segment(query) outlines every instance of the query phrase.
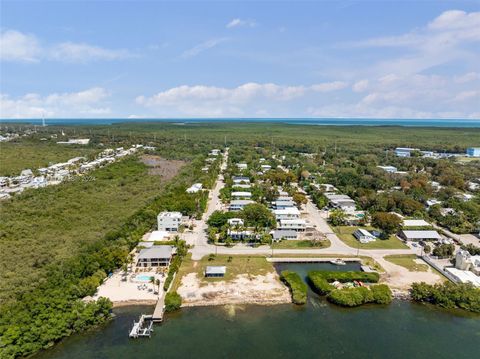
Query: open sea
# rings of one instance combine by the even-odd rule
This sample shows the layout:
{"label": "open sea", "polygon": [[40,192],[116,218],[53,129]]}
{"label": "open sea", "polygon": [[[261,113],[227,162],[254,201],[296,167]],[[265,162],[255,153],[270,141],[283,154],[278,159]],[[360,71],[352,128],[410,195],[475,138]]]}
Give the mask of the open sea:
{"label": "open sea", "polygon": [[[153,122],[166,123],[278,123],[302,125],[318,125],[341,126],[396,126],[419,127],[451,127],[474,128],[480,128],[480,119],[424,119],[420,120],[416,119],[355,119],[341,118],[343,119],[329,118],[316,119],[308,118],[223,118],[207,119],[191,118],[157,119],[153,118],[147,119],[133,119],[123,118],[101,119],[86,118],[80,119],[65,119],[58,118],[54,119],[45,119],[46,125],[108,125],[124,123],[149,123]],[[0,119],[0,124],[17,123],[26,123],[38,125],[42,125],[42,119],[18,119],[12,120]]]}

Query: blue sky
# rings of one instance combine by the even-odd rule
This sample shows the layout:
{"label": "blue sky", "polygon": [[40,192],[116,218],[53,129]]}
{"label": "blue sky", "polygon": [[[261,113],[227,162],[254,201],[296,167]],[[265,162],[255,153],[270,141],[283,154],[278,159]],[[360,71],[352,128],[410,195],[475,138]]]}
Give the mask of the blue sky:
{"label": "blue sky", "polygon": [[59,117],[361,117],[384,118],[480,118],[480,1],[364,1],[254,2],[218,1],[214,2],[120,1],[7,1],[1,0],[0,76],[0,118]]}

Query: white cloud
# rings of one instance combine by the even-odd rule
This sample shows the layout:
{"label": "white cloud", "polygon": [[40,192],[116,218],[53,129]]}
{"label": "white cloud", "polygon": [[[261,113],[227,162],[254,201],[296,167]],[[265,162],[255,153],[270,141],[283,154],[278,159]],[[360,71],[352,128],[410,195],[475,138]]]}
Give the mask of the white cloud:
{"label": "white cloud", "polygon": [[366,79],[364,79],[358,81],[353,84],[352,89],[355,92],[363,92],[367,90],[369,83],[370,82]]}
{"label": "white cloud", "polygon": [[247,26],[248,27],[254,27],[256,26],[256,22],[252,20],[245,20],[238,18],[234,18],[236,19],[232,19],[226,26],[226,28],[231,28]]}
{"label": "white cloud", "polygon": [[41,51],[39,43],[35,36],[29,34],[25,34],[14,30],[8,30],[0,32],[0,60],[10,61],[31,62],[38,62]]}
{"label": "white cloud", "polygon": [[43,59],[56,61],[85,63],[90,61],[103,60],[116,60],[136,56],[125,49],[109,49],[84,43],[63,42],[63,43],[42,46],[38,40],[34,35],[27,34],[14,30],[1,31],[0,40],[0,60],[7,61],[32,62],[37,62]]}
{"label": "white cloud", "polygon": [[312,90],[318,92],[328,92],[340,90],[346,88],[348,85],[348,83],[341,81],[335,81],[331,82],[328,82],[317,84],[311,86]]}
{"label": "white cloud", "polygon": [[347,44],[350,47],[393,47],[406,49],[407,53],[391,59],[373,65],[371,70],[378,74],[385,73],[411,74],[420,72],[437,66],[456,61],[461,61],[465,63],[473,63],[478,61],[479,50],[471,45],[480,42],[480,12],[467,12],[456,10],[450,10],[444,12],[424,26],[401,35],[378,37]]}
{"label": "white cloud", "polygon": [[67,93],[54,93],[43,97],[39,94],[31,93],[17,98],[13,98],[6,94],[0,94],[0,118],[28,118],[45,116],[50,117],[57,117],[61,116],[70,117],[78,117],[110,114],[111,110],[105,105],[104,101],[109,95],[105,89],[99,87],[95,87],[83,91]]}
{"label": "white cloud", "polygon": [[78,43],[66,42],[53,46],[49,52],[49,56],[53,59],[60,61],[71,62],[85,62],[99,60],[115,60],[133,56],[126,50],[113,50],[90,45],[83,43]]}
{"label": "white cloud", "polygon": [[480,73],[474,72],[470,72],[463,75],[457,76],[455,76],[454,81],[459,84],[466,83],[473,81],[479,81],[480,79]]}
{"label": "white cloud", "polygon": [[218,38],[214,39],[211,39],[201,43],[188,50],[184,51],[181,57],[184,58],[188,58],[196,56],[202,52],[213,48],[226,41],[227,41],[227,38]]}

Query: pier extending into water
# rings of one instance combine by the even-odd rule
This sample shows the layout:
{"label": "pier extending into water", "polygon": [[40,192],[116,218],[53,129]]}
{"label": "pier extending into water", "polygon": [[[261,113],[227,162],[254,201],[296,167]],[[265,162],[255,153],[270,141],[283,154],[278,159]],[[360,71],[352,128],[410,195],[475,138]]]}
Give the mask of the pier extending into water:
{"label": "pier extending into water", "polygon": [[163,294],[158,300],[155,307],[154,312],[152,316],[152,321],[155,322],[162,322],[163,320],[164,313],[165,309],[165,295],[166,293]]}
{"label": "pier extending into water", "polygon": [[142,314],[138,322],[134,322],[131,331],[130,329],[129,337],[132,338],[146,337],[150,337],[152,332],[153,332],[153,322],[152,317],[153,316],[149,315]]}

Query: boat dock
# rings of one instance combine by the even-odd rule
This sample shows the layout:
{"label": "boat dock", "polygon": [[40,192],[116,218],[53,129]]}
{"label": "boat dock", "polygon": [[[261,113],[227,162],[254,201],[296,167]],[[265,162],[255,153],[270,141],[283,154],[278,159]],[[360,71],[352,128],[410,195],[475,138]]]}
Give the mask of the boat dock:
{"label": "boat dock", "polygon": [[134,321],[131,331],[130,329],[129,337],[132,338],[146,337],[150,337],[152,332],[153,332],[153,325],[152,316],[150,315],[146,315],[142,314],[138,322]]}
{"label": "boat dock", "polygon": [[164,306],[165,300],[165,294],[158,299],[158,300],[155,307],[153,315],[151,316],[153,322],[162,322],[163,320],[164,313],[165,309],[165,304]]}

